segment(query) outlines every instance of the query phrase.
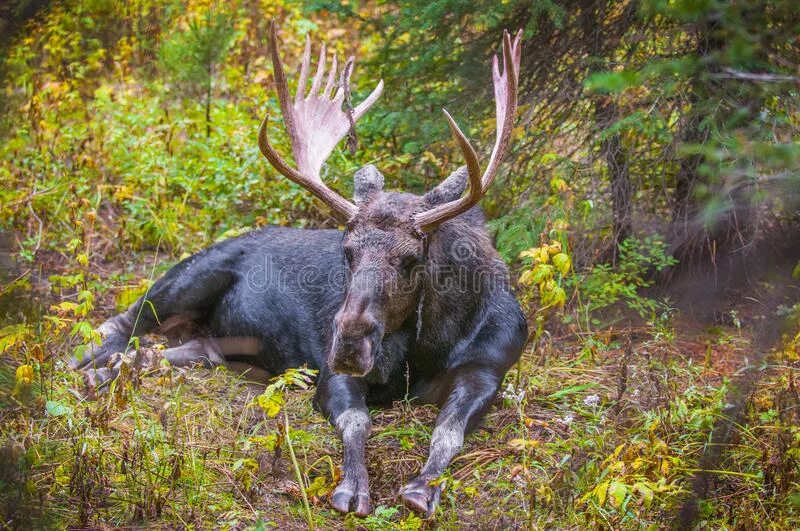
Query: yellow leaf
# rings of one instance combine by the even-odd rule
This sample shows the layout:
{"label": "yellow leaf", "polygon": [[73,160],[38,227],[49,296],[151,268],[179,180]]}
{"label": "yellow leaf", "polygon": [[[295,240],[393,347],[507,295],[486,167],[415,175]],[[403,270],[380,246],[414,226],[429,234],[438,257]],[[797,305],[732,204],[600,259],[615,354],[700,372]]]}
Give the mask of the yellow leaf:
{"label": "yellow leaf", "polygon": [[530,249],[522,251],[519,256],[519,258],[530,258],[534,260],[534,261],[538,261],[541,255],[541,251],[542,249],[538,247],[535,247]]}
{"label": "yellow leaf", "polygon": [[44,350],[41,344],[35,344],[30,347],[29,352],[32,357],[36,360],[40,362],[40,363],[44,361],[44,357],[45,355]]}
{"label": "yellow leaf", "polygon": [[12,396],[27,396],[34,379],[34,371],[33,366],[26,364],[20,366],[16,369],[15,380],[15,386],[12,392]]}
{"label": "yellow leaf", "polygon": [[610,484],[608,481],[604,481],[595,487],[594,492],[598,505],[602,507],[605,504],[607,496],[609,485]]}
{"label": "yellow leaf", "polygon": [[279,390],[273,385],[269,385],[262,394],[258,396],[257,401],[258,404],[268,417],[275,417],[280,411],[284,403],[283,397]]}
{"label": "yellow leaf", "polygon": [[558,192],[563,192],[568,190],[568,186],[565,180],[561,178],[553,178],[550,183],[552,190]]}
{"label": "yellow leaf", "polygon": [[566,293],[563,288],[559,286],[555,286],[552,291],[552,303],[558,306],[563,307],[566,301]]}
{"label": "yellow leaf", "polygon": [[69,301],[64,301],[57,305],[51,306],[51,310],[55,311],[60,314],[65,314],[74,312],[78,305],[76,303]]}
{"label": "yellow leaf", "polygon": [[549,253],[547,248],[545,247],[541,247],[543,248],[538,248],[538,256],[537,258],[539,262],[543,263],[547,263],[549,260]]}
{"label": "yellow leaf", "polygon": [[21,344],[27,340],[31,334],[31,330],[27,325],[21,324],[17,324],[15,325],[10,325],[0,329],[0,352],[5,352]]}
{"label": "yellow leaf", "polygon": [[24,364],[19,366],[16,370],[16,382],[24,385],[28,385],[32,384],[34,376],[34,368],[30,365]]}
{"label": "yellow leaf", "polygon": [[148,290],[149,282],[145,280],[137,285],[124,288],[116,297],[116,306],[119,311],[124,311]]}
{"label": "yellow leaf", "polygon": [[540,445],[540,441],[532,439],[528,439],[516,438],[518,439],[513,439],[508,442],[508,446],[513,450],[520,452],[529,449],[535,448]]}
{"label": "yellow leaf", "polygon": [[616,447],[612,455],[613,458],[617,458],[625,447],[626,443],[622,443]]}
{"label": "yellow leaf", "polygon": [[552,257],[553,263],[562,275],[566,275],[571,268],[571,260],[569,256],[563,253],[559,253]]}

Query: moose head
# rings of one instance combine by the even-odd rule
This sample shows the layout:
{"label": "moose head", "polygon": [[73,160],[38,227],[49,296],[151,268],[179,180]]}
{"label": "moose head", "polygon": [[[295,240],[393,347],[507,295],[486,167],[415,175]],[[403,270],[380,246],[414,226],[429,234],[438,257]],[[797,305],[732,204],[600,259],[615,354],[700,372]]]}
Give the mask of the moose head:
{"label": "moose head", "polygon": [[327,60],[325,44],[321,47],[316,72],[306,93],[310,69],[311,43],[307,36],[295,97],[290,96],[285,73],[279,57],[275,23],[271,27],[271,52],[278,97],[297,168],[290,166],[276,151],[267,139],[268,117],[261,124],[258,141],[261,152],[278,172],[308,190],[329,206],[347,228],[343,243],[343,251],[349,270],[349,283],[342,306],[335,315],[332,345],[328,357],[328,365],[336,373],[362,377],[371,371],[383,336],[397,330],[414,312],[421,293],[421,279],[425,264],[427,239],[441,225],[466,212],[476,205],[492,183],[509,144],[517,106],[517,87],[521,50],[521,31],[512,39],[506,31],[503,36],[503,72],[495,55],[492,68],[497,121],[496,140],[486,169],[481,173],[478,155],[447,110],[443,111],[467,164],[460,168],[433,190],[422,196],[407,193],[384,191],[384,178],[374,166],[366,166],[355,173],[354,196],[352,203],[328,187],[321,179],[321,168],[335,147],[379,98],[383,90],[382,80],[365,100],[354,108],[342,109],[355,61],[350,57],[343,67],[337,84],[337,60],[335,54],[323,88]]}

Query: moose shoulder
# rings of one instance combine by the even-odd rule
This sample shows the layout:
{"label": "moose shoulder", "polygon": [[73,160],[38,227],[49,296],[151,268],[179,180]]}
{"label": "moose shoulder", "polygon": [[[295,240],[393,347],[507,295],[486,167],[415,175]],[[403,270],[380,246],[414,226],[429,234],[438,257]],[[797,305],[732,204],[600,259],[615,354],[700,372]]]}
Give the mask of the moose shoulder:
{"label": "moose shoulder", "polygon": [[441,475],[492,402],[508,369],[518,360],[527,337],[527,324],[508,284],[508,273],[489,239],[477,202],[491,183],[508,144],[516,107],[516,86],[520,54],[520,36],[503,35],[503,73],[493,64],[498,130],[492,155],[483,174],[474,150],[448,114],[447,118],[468,163],[424,196],[383,190],[384,177],[371,165],[356,172],[354,202],[350,202],[324,185],[319,171],[334,147],[379,97],[383,83],[349,115],[341,108],[353,61],[347,61],[334,94],[335,59],[322,89],[326,58],[324,45],[309,94],[304,95],[310,67],[310,41],[306,45],[296,97],[290,98],[273,28],[271,32],[273,63],[280,102],[297,169],[285,162],[268,143],[266,118],[259,132],[259,147],[276,170],[308,189],[332,208],[347,226],[345,231],[268,227],[219,243],[179,263],[156,282],[145,297],[98,328],[104,340],[88,357],[73,362],[95,386],[115,377],[130,338],[153,332],[165,334],[171,343],[163,356],[174,365],[217,364],[244,359],[273,374],[305,364],[320,370],[314,404],[336,428],[344,444],[343,478],[330,498],[336,510],[366,515],[371,509],[364,447],[371,428],[367,404],[385,404],[409,394],[441,408],[432,437],[429,458],[418,476],[399,491],[405,505],[431,516],[439,501],[440,487],[433,481]]}

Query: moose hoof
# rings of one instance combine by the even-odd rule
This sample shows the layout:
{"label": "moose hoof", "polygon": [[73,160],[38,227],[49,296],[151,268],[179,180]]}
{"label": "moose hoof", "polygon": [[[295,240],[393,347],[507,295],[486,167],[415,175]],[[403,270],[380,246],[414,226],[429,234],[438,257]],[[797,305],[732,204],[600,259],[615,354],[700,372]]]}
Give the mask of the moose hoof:
{"label": "moose hoof", "polygon": [[414,511],[425,515],[425,518],[431,518],[435,512],[440,500],[442,489],[441,485],[430,486],[429,480],[421,478],[416,478],[409,483],[400,490],[399,495],[404,505]]}
{"label": "moose hoof", "polygon": [[85,387],[90,396],[95,396],[104,393],[107,388],[107,384],[117,376],[117,372],[112,368],[103,367],[98,369],[89,368],[82,371],[83,378]]}
{"label": "moose hoof", "polygon": [[368,492],[356,492],[347,485],[341,485],[334,490],[331,499],[331,504],[334,509],[342,513],[348,513],[352,512],[361,517],[367,516],[371,511],[370,499]]}

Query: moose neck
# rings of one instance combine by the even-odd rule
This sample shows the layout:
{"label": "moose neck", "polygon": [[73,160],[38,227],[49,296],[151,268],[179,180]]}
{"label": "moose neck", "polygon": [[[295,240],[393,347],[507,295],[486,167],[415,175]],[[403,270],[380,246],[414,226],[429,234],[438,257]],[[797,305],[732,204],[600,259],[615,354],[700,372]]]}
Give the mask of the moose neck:
{"label": "moose neck", "polygon": [[482,213],[476,209],[442,224],[428,235],[428,253],[425,276],[420,293],[420,304],[415,320],[417,342],[422,346],[441,347],[441,343],[451,343],[453,338],[462,337],[482,315],[489,293],[501,286],[506,286],[508,279],[507,269],[497,254],[486,231]]}

